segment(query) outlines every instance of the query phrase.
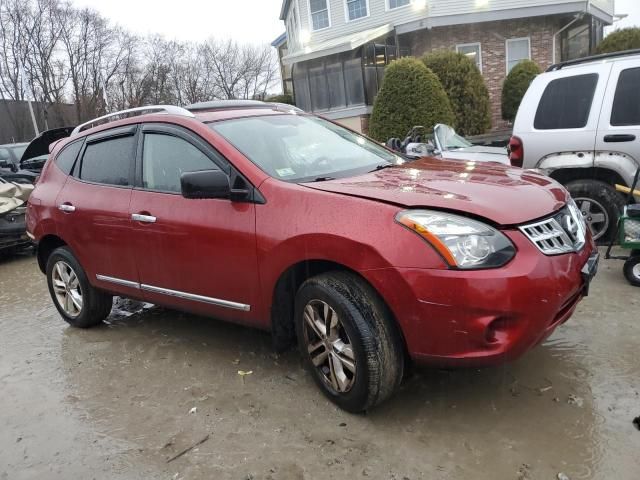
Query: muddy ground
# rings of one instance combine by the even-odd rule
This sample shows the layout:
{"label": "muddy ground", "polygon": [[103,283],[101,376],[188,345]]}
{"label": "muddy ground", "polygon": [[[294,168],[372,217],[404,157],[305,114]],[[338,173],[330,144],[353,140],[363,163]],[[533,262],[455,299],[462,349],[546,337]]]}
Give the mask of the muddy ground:
{"label": "muddy ground", "polygon": [[[0,260],[0,479],[360,479],[556,479],[561,472],[571,479],[640,479],[640,431],[631,423],[640,413],[640,290],[625,283],[619,262],[604,262],[589,297],[580,305],[576,315],[544,344],[515,363],[492,369],[459,371],[421,370],[405,382],[397,397],[367,415],[355,416],[338,410],[321,396],[293,352],[278,357],[272,352],[268,334],[207,319],[156,308],[140,310],[134,304],[113,312],[106,325],[86,331],[67,327],[52,305],[33,256],[23,255]],[[201,444],[175,460],[170,459],[202,440]],[[238,370],[254,372],[243,377]]]}

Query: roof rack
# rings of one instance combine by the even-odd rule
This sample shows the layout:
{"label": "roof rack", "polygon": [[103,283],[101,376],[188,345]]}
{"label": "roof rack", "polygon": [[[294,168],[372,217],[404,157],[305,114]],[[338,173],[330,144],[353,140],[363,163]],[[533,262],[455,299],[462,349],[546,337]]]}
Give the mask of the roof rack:
{"label": "roof rack", "polygon": [[212,101],[199,102],[184,107],[188,110],[193,112],[223,110],[246,109],[268,109],[286,111],[293,111],[297,113],[302,113],[304,111],[295,106],[276,102],[265,102],[257,100],[214,100]]}
{"label": "roof rack", "polygon": [[635,55],[640,55],[640,49],[631,49],[633,50],[628,50],[610,53],[601,54],[567,61],[555,64],[550,66],[546,71],[547,72],[555,71],[560,70],[566,66],[570,66],[602,60],[613,58]]}
{"label": "roof rack", "polygon": [[73,136],[78,134],[86,129],[102,123],[107,123],[129,117],[139,115],[143,115],[153,113],[158,113],[176,115],[188,117],[194,117],[194,114],[186,109],[181,107],[169,105],[155,105],[151,106],[145,106],[128,109],[108,114],[91,120],[75,127],[71,134]]}

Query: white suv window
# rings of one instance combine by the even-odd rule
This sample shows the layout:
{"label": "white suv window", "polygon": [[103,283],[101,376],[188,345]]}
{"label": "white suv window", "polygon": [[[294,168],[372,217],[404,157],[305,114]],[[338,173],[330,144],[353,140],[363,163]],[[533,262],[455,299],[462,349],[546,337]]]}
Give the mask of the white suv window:
{"label": "white suv window", "polygon": [[613,104],[610,124],[613,126],[629,126],[640,125],[640,94],[637,89],[640,84],[640,68],[633,68],[621,71],[619,77]]}
{"label": "white suv window", "polygon": [[587,124],[596,87],[598,83],[598,74],[586,74],[561,78],[551,81],[545,89],[537,109],[534,122],[534,128],[541,130],[582,128]]}

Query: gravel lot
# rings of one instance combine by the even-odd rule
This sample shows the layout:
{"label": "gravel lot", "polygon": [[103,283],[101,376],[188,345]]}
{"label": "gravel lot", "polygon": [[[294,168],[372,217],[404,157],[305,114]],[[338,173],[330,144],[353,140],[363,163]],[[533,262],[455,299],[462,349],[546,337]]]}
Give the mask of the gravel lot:
{"label": "gravel lot", "polygon": [[640,471],[640,432],[632,423],[640,414],[640,290],[625,283],[620,262],[603,262],[590,297],[581,303],[575,316],[544,344],[515,363],[486,370],[420,370],[406,380],[398,396],[367,415],[355,416],[340,411],[323,398],[301,366],[296,352],[274,355],[268,334],[207,319],[129,302],[118,305],[104,326],[86,331],[68,328],[51,304],[44,279],[31,255],[20,255],[0,260],[0,479],[342,479],[556,479],[561,472],[571,479],[637,479]]}

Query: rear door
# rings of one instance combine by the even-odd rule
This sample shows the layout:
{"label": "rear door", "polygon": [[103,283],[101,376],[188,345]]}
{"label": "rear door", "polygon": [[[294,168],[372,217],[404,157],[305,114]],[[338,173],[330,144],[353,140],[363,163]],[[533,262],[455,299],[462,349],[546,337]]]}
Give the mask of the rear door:
{"label": "rear door", "polygon": [[59,230],[62,237],[68,244],[89,276],[90,283],[124,295],[138,296],[138,277],[131,247],[131,226],[129,210],[135,166],[135,157],[137,134],[137,125],[108,130],[88,136],[72,171],[56,201],[60,213]]}
{"label": "rear door", "polygon": [[181,194],[180,177],[183,172],[218,169],[230,174],[231,166],[216,150],[198,136],[183,128],[164,124],[146,124],[141,131],[136,178],[129,211],[133,227],[132,246],[134,250],[143,295],[146,300],[245,323],[252,323],[252,309],[257,304],[258,284],[255,225],[255,204],[235,202],[226,199],[186,199]]}
{"label": "rear door", "polygon": [[[640,164],[640,63],[636,60],[620,60],[613,64],[609,85],[605,97],[596,140],[596,151],[617,152],[632,158],[636,166]],[[632,162],[617,162],[612,168],[617,171],[621,168],[627,169],[623,176],[627,179],[633,177],[635,170]],[[607,155],[601,160],[607,162]],[[626,167],[621,163],[627,163]]]}

